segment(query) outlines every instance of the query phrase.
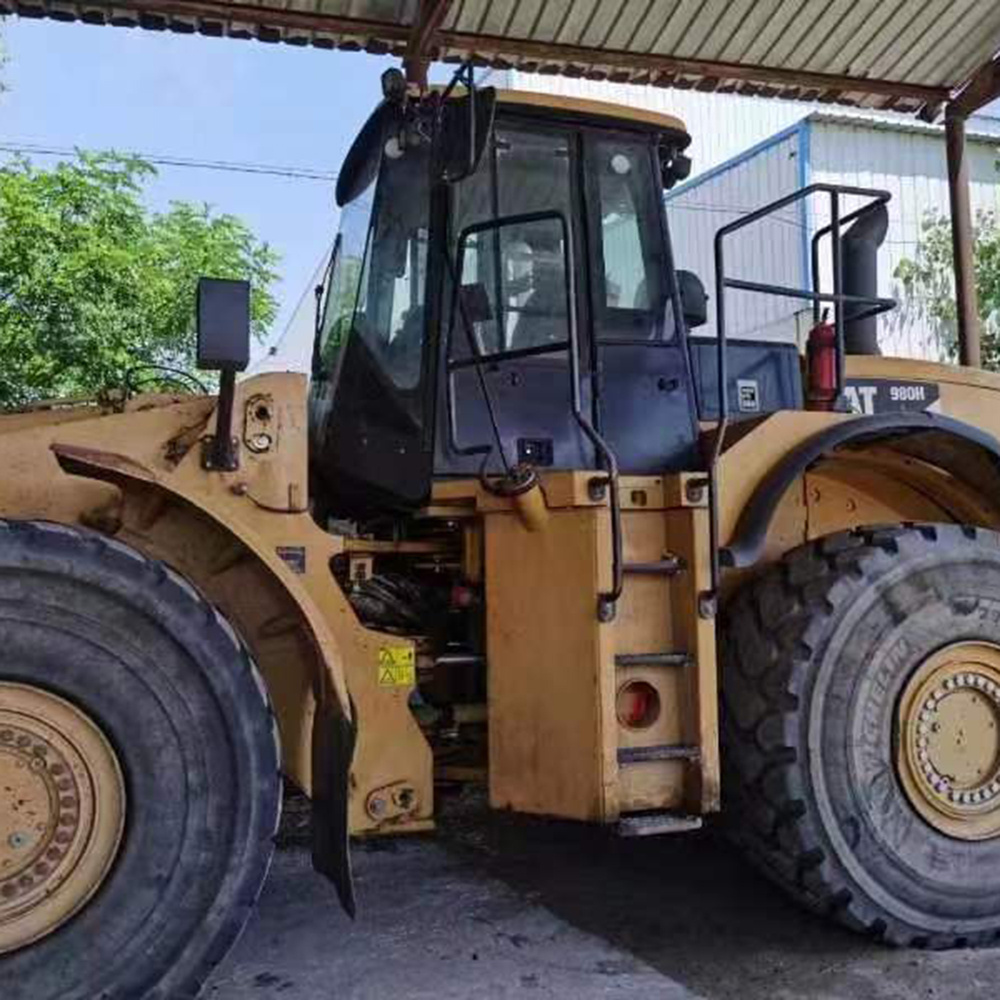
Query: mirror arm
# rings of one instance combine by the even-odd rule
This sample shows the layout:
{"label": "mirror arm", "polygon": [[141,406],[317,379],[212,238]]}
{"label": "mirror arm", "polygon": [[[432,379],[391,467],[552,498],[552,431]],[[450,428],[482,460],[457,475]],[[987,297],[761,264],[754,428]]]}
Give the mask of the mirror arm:
{"label": "mirror arm", "polygon": [[214,436],[207,440],[202,463],[205,469],[211,471],[235,471],[239,466],[238,457],[233,438],[232,429],[235,392],[235,369],[225,368],[221,374],[216,413],[216,427]]}

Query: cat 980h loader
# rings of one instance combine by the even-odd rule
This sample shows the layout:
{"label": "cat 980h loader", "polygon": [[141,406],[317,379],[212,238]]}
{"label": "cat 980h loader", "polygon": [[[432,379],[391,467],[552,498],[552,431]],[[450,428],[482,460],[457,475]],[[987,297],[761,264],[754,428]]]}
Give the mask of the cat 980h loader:
{"label": "cat 980h loader", "polygon": [[[0,957],[5,999],[191,997],[243,927],[266,871],[280,810],[282,774],[313,801],[313,860],[353,910],[348,840],[432,830],[436,780],[485,782],[493,808],[612,826],[627,837],[691,831],[719,809],[751,858],[805,904],[885,941],[935,947],[995,941],[1000,926],[1000,378],[977,370],[876,356],[874,317],[894,304],[874,294],[875,250],[885,223],[886,193],[814,184],[717,231],[711,327],[700,278],[674,266],[663,193],[689,170],[681,121],[601,103],[475,88],[465,69],[449,87],[415,94],[390,70],[384,100],[356,139],[338,179],[342,229],[324,286],[311,377],[288,373],[235,378],[248,361],[247,287],[211,279],[199,286],[199,364],[221,372],[218,396],[163,392],[84,404],[49,404],[0,417]],[[810,288],[751,281],[727,269],[727,251],[743,231],[808,198],[825,206]],[[727,338],[727,310],[759,295],[794,297],[816,310],[804,343]]]}

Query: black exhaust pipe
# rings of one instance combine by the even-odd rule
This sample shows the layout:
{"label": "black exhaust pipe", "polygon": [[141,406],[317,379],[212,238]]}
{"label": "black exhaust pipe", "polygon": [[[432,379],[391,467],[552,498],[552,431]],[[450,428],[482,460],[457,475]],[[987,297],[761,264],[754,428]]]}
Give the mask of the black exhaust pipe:
{"label": "black exhaust pipe", "polygon": [[[878,296],[878,278],[877,253],[886,236],[888,225],[888,214],[884,202],[873,206],[858,217],[842,237],[843,277],[844,294],[874,298]],[[844,332],[846,353],[858,355],[880,355],[877,334],[877,316],[870,316],[860,319],[851,319],[870,307],[863,304],[846,304],[844,310],[845,323]]]}

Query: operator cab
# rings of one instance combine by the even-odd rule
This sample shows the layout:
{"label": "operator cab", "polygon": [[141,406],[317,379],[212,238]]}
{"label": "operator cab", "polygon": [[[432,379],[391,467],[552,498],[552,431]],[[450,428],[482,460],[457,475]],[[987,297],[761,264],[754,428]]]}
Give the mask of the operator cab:
{"label": "operator cab", "polygon": [[704,293],[695,276],[675,273],[663,203],[663,189],[686,175],[688,136],[681,122],[671,117],[574,99],[480,89],[460,96],[432,93],[419,102],[383,104],[359,135],[340,175],[341,226],[317,332],[311,400],[311,453],[319,489],[336,512],[413,509],[426,501],[434,477],[496,476],[521,464],[541,469],[601,469],[613,459],[621,472],[638,474],[697,467],[697,412],[686,326],[704,321]]}

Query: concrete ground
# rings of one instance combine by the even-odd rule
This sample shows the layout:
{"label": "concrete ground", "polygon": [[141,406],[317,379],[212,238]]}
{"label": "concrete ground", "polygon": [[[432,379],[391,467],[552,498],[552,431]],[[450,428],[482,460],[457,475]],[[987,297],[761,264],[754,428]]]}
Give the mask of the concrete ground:
{"label": "concrete ground", "polygon": [[891,950],[868,943],[798,909],[710,832],[638,841],[618,841],[602,830],[489,814],[476,802],[446,807],[442,830],[433,837],[383,842],[354,850],[360,916],[353,924],[339,909],[332,888],[312,872],[307,850],[301,845],[279,849],[257,913],[239,944],[205,989],[205,1000],[504,1000],[508,998],[580,1000],[765,1000],[820,998],[824,1000],[967,1000],[1000,996],[1000,951],[929,953]]}

